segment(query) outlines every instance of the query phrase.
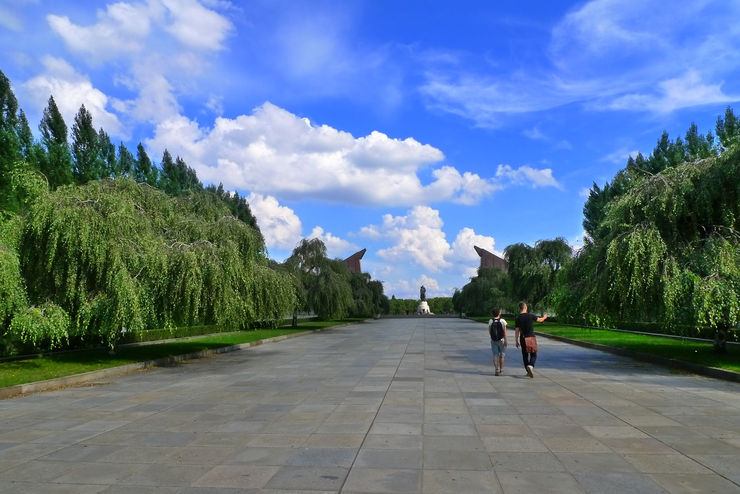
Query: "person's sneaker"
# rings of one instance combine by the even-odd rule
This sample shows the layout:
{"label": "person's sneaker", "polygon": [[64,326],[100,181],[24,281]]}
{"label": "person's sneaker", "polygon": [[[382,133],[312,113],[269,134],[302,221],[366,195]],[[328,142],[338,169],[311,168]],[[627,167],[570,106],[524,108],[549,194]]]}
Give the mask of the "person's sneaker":
{"label": "person's sneaker", "polygon": [[534,376],[533,371],[533,366],[529,365],[527,365],[526,368],[527,375],[531,378],[535,377]]}
{"label": "person's sneaker", "polygon": [[500,371],[498,370],[495,371],[495,376],[499,376],[500,375]]}

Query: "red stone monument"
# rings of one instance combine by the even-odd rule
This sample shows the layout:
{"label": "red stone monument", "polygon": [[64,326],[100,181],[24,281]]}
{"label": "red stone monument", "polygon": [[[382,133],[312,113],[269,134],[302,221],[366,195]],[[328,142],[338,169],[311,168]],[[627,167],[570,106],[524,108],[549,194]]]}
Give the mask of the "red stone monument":
{"label": "red stone monument", "polygon": [[344,262],[347,266],[350,271],[354,273],[362,273],[360,261],[363,257],[366,252],[366,249],[361,249],[363,250],[359,251],[345,259]]}
{"label": "red stone monument", "polygon": [[481,248],[477,246],[473,246],[481,259],[480,266],[482,268],[494,268],[499,269],[505,272],[509,271],[508,270],[508,265],[507,261],[490,252],[485,249]]}

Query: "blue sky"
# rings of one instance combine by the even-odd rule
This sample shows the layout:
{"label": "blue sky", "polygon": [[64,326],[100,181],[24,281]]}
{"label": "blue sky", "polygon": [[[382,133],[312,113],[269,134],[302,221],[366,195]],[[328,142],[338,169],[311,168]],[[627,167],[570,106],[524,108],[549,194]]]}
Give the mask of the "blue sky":
{"label": "blue sky", "polygon": [[473,244],[498,253],[512,243],[564,237],[576,248],[582,240],[582,209],[589,186],[610,180],[630,154],[650,152],[664,129],[675,139],[694,121],[702,132],[713,131],[716,118],[740,99],[740,3],[702,0],[676,2],[611,0],[568,2],[302,1],[144,0],[65,2],[38,0],[0,0],[0,63],[35,131],[49,96],[53,94],[69,126],[83,102],[99,126],[133,150],[140,141],[157,163],[165,149],[184,158],[205,183],[218,183],[247,196],[266,239],[270,257],[282,261],[302,237],[319,236],[326,242],[330,256],[342,258],[367,247],[362,268],[384,283],[387,296],[416,297],[422,283],[429,297],[447,296],[466,283],[479,264]]}

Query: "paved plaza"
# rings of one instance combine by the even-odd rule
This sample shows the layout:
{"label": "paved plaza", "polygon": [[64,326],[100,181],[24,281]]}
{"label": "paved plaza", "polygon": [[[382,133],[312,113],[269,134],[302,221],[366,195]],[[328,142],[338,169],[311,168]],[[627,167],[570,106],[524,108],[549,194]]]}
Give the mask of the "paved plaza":
{"label": "paved plaza", "polygon": [[486,325],[458,319],[411,318],[370,321],[217,356],[117,377],[95,384],[0,401],[0,493],[19,493],[279,493],[577,493],[740,492],[740,384],[676,372],[604,353],[542,338],[534,379],[526,378],[517,349],[509,347],[504,376],[494,377]]}

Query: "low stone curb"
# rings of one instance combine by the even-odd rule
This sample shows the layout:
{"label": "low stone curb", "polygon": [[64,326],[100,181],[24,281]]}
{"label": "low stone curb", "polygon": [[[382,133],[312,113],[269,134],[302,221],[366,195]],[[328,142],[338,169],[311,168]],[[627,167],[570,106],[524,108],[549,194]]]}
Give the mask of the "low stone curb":
{"label": "low stone curb", "polygon": [[292,338],[347,326],[346,324],[331,327],[278,336],[261,340],[185,354],[166,357],[154,360],[139,362],[103,369],[46,380],[5,387],[0,388],[0,399],[6,399],[24,395],[68,387],[99,383],[100,380],[106,379],[154,367],[170,366],[182,361],[207,357],[212,355],[236,351],[268,343],[273,343]]}
{"label": "low stone curb", "polygon": [[626,357],[671,368],[675,368],[705,376],[737,382],[740,382],[740,372],[705,366],[698,364],[657,356],[646,353],[608,346],[600,344],[571,339],[546,333],[537,330],[536,335],[567,343],[610,353]]}

